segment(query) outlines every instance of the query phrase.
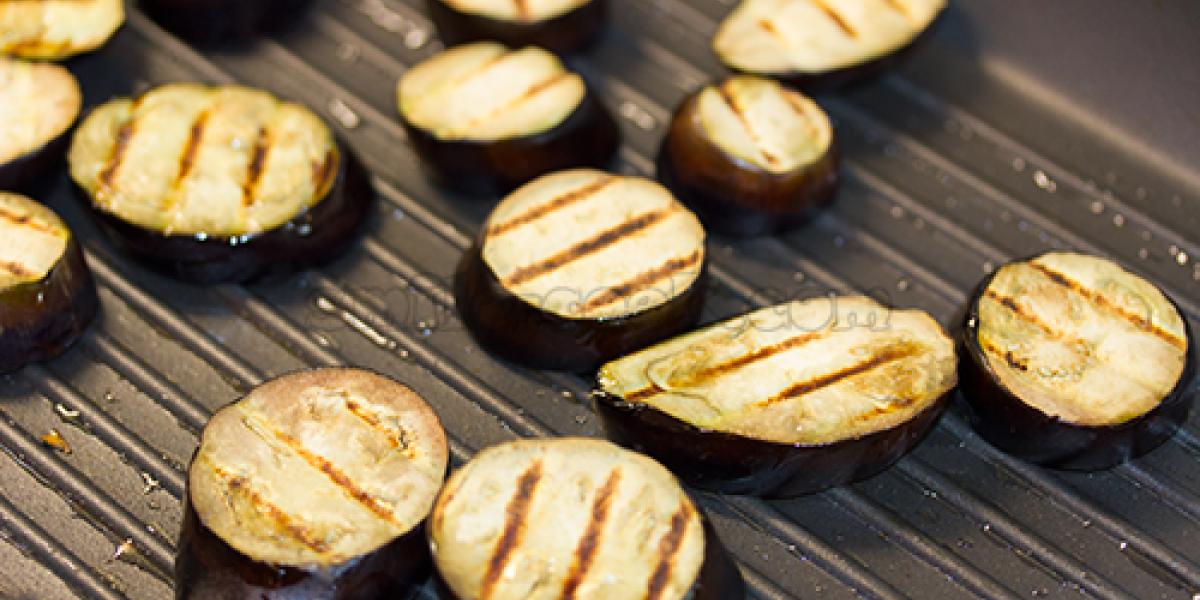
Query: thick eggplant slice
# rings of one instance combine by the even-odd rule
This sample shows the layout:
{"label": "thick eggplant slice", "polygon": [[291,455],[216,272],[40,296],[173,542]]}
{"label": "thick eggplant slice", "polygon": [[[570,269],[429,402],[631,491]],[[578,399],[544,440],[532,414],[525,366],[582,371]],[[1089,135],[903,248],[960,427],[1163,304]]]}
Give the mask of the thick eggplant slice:
{"label": "thick eggplant slice", "polygon": [[123,0],[18,0],[0,2],[0,54],[32,59],[53,60],[63,59],[99,48],[111,37],[124,21],[125,17]]}
{"label": "thick eggplant slice", "polygon": [[448,45],[487,40],[493,40],[512,47],[539,46],[557,53],[569,53],[583,49],[595,42],[605,30],[608,0],[426,0],[429,13],[443,41]]}
{"label": "thick eggplant slice", "polygon": [[194,43],[209,44],[224,42],[244,42],[263,34],[283,29],[304,14],[311,0],[140,0],[141,8],[164,28]]}
{"label": "thick eggplant slice", "polygon": [[181,279],[196,282],[244,281],[271,274],[284,274],[334,257],[351,241],[368,215],[373,197],[365,171],[345,147],[338,145],[326,124],[304,106],[281,101],[264,92],[240,87],[209,87],[193,84],[170,84],[133,99],[115,99],[95,109],[76,130],[69,156],[71,175],[86,196],[96,216],[118,244],[150,266]]}
{"label": "thick eggplant slice", "polygon": [[729,67],[738,71],[776,77],[798,87],[824,87],[840,85],[872,73],[886,66],[887,60],[910,45],[927,29],[946,6],[946,0],[743,0],[719,27],[713,42],[715,53]]}
{"label": "thick eggplant slice", "polygon": [[873,475],[890,465],[918,442],[937,421],[956,382],[956,357],[952,340],[930,316],[922,311],[889,309],[868,298],[830,296],[767,308],[667,341],[604,365],[598,374],[597,408],[613,440],[657,458],[693,486],[725,493],[794,497]]}
{"label": "thick eggplant slice", "polygon": [[681,103],[658,155],[658,177],[700,216],[709,230],[730,235],[756,235],[784,230],[806,221],[814,211],[832,202],[837,189],[839,160],[830,120],[817,104],[800,93],[785,89],[773,80],[752,76],[735,76],[718,85],[710,85]]}
{"label": "thick eggplant slice", "polygon": [[473,193],[505,193],[547,172],[576,167],[604,167],[619,147],[619,131],[615,121],[578,74],[568,71],[557,57],[537,47],[512,50],[493,42],[480,42],[445,50],[405,73],[398,86],[399,112],[412,143],[431,174],[445,185]]}
{"label": "thick eggplant slice", "polygon": [[216,413],[206,427],[188,473],[186,515],[175,568],[177,599],[220,598],[362,600],[403,598],[428,577],[431,566],[423,526],[444,479],[448,462],[447,440],[437,415],[413,390],[380,375],[355,369],[323,369],[289,374],[253,389],[246,397]]}
{"label": "thick eggplant slice", "polygon": [[544,176],[510,194],[493,210],[475,244],[463,255],[453,287],[460,316],[481,345],[505,359],[531,367],[579,371],[590,370],[602,362],[688,329],[698,320],[702,308],[706,256],[704,231],[698,220],[659,185],[647,179],[614,175],[580,168]]}
{"label": "thick eggplant slice", "polygon": [[0,56],[0,124],[0,189],[16,189],[25,182],[35,180],[53,168],[61,159],[66,145],[67,133],[77,118],[82,106],[82,94],[77,80],[68,70],[58,65],[21,61]]}
{"label": "thick eggplant slice", "polygon": [[68,228],[54,212],[40,203],[16,194],[0,192],[0,373],[15,371],[28,363],[52,358],[60,354],[76,341],[96,315],[99,305],[96,289],[77,242]]}
{"label": "thick eggplant slice", "polygon": [[601,440],[577,438],[514,441],[486,449],[451,476],[436,503],[429,522],[429,539],[438,573],[455,598],[498,600],[536,598],[628,600],[651,598],[659,600],[737,600],[745,597],[744,582],[712,528],[671,474],[655,461]]}
{"label": "thick eggplant slice", "polygon": [[1080,470],[1104,469],[1148,452],[1169,439],[1187,417],[1195,395],[1197,364],[1191,329],[1173,302],[1151,283],[1102,258],[1068,253],[1050,253],[1005,265],[981,284],[967,311],[959,340],[965,355],[959,370],[970,421],[982,437],[1008,453],[1050,467]]}

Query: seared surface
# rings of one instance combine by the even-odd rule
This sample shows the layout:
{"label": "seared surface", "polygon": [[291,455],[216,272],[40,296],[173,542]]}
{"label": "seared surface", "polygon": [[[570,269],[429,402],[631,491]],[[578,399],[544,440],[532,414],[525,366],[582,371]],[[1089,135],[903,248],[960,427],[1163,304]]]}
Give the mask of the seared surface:
{"label": "seared surface", "polygon": [[52,210],[33,200],[21,195],[7,192],[0,192],[0,292],[14,286],[41,281],[61,259],[71,236],[69,229]]}
{"label": "seared surface", "polygon": [[0,53],[39,59],[57,59],[96,49],[106,41],[124,21],[124,3],[120,0],[8,0],[0,3]]}
{"label": "seared surface", "polygon": [[0,57],[0,123],[5,124],[0,129],[0,165],[34,152],[66,132],[78,117],[83,101],[78,82],[68,70],[56,65],[34,63]]}

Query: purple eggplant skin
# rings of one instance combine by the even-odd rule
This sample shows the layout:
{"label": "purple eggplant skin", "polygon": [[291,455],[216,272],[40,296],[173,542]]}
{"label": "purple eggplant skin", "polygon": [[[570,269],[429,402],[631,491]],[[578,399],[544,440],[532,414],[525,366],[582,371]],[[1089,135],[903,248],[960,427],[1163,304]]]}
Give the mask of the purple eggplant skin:
{"label": "purple eggplant skin", "polygon": [[73,126],[60,135],[39,148],[6,163],[0,165],[0,190],[24,191],[26,184],[31,184],[51,173],[63,164],[66,151],[74,129]]}
{"label": "purple eggplant skin", "polygon": [[532,368],[578,372],[591,371],[605,362],[688,330],[699,320],[703,309],[707,271],[706,266],[688,289],[662,305],[626,317],[607,319],[569,319],[538,309],[506,290],[482,259],[480,242],[476,241],[464,254],[456,270],[453,289],[459,315],[473,337],[481,346],[505,360]]}
{"label": "purple eggplant skin", "polygon": [[709,231],[733,237],[745,237],[775,233],[794,228],[808,221],[814,213],[833,202],[839,185],[839,153],[835,140],[822,158],[811,164],[788,173],[775,174],[731,156],[706,138],[695,116],[698,104],[697,94],[685,100],[676,112],[659,152],[657,167],[658,179],[696,213]]}
{"label": "purple eggplant skin", "polygon": [[442,0],[426,0],[428,13],[444,43],[448,46],[483,40],[493,40],[515,48],[527,46],[538,46],[559,54],[570,54],[587,48],[599,40],[607,27],[608,0],[593,0],[567,13],[545,21],[532,23],[513,22],[460,12],[449,6]]}
{"label": "purple eggplant skin", "polygon": [[99,310],[99,302],[95,285],[78,242],[72,237],[59,261],[41,281],[17,286],[0,292],[0,373],[14,372],[27,364],[51,359],[63,353],[80,338]]}
{"label": "purple eggplant skin", "polygon": [[1142,416],[1116,426],[1080,426],[1047,414],[1026,403],[1002,385],[991,369],[978,340],[978,300],[993,278],[994,274],[981,283],[965,311],[959,334],[959,379],[965,414],[968,421],[978,434],[994,446],[1014,456],[1039,465],[1062,470],[1091,471],[1107,469],[1155,449],[1172,436],[1187,418],[1197,393],[1197,356],[1190,322],[1184,319],[1188,349],[1184,369],[1176,385],[1157,407]]}
{"label": "purple eggplant skin", "polygon": [[164,28],[192,43],[206,45],[247,42],[261,35],[284,29],[304,14],[311,0],[140,0],[139,4],[143,11]]}
{"label": "purple eggplant skin", "polygon": [[620,146],[620,133],[616,121],[597,99],[590,85],[580,104],[568,118],[550,130],[529,136],[493,141],[443,140],[412,124],[402,113],[401,121],[418,155],[432,177],[443,185],[466,193],[482,195],[505,194],[542,175],[555,171],[579,167],[604,168],[612,159]]}

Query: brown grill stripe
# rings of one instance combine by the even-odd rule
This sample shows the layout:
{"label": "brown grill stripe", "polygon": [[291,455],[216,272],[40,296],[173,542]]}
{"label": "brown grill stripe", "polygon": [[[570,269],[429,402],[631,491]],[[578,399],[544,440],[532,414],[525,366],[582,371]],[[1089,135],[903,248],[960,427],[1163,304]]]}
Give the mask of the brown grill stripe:
{"label": "brown grill stripe", "polygon": [[686,385],[690,385],[704,381],[714,375],[730,372],[780,353],[797,348],[828,335],[829,330],[821,330],[795,336],[773,345],[764,347],[726,362],[703,369],[690,378]]}
{"label": "brown grill stripe", "polygon": [[407,439],[407,435],[403,428],[399,428],[398,437],[396,432],[384,426],[380,418],[355,401],[346,398],[345,404],[349,412],[350,412],[377,432],[383,435],[388,442],[393,448],[408,450],[410,445]]}
{"label": "brown grill stripe", "polygon": [[617,177],[604,177],[579,188],[563,194],[548,202],[532,208],[502,223],[489,227],[486,232],[486,237],[496,237],[522,226],[535,222],[548,215],[561,209],[589,198],[617,180]]}
{"label": "brown grill stripe", "polygon": [[0,219],[6,220],[18,226],[22,226],[36,231],[49,234],[60,238],[64,232],[60,231],[49,225],[38,222],[33,220],[30,214],[19,215],[0,208]]}
{"label": "brown grill stripe", "polygon": [[513,0],[518,19],[524,21],[529,20],[530,16],[530,12],[528,4],[528,0]]}
{"label": "brown grill stripe", "polygon": [[256,200],[258,186],[263,174],[266,161],[271,145],[271,137],[267,126],[262,126],[258,133],[248,166],[246,181],[243,187],[243,206],[248,207],[253,205]]}
{"label": "brown grill stripe", "polygon": [[802,105],[800,99],[796,97],[793,93],[785,91],[783,95],[786,102],[796,113],[809,136],[816,138],[818,133],[818,129],[816,125],[810,117],[805,106]]}
{"label": "brown grill stripe", "polygon": [[692,512],[690,505],[685,501],[671,517],[670,528],[659,541],[659,561],[649,581],[646,600],[658,600],[664,592],[669,582],[675,559],[686,532],[686,527]]}
{"label": "brown grill stripe", "polygon": [[193,169],[195,160],[206,126],[211,114],[210,110],[205,110],[198,114],[190,130],[179,160],[179,169],[174,183],[172,187],[177,189],[187,177]]}
{"label": "brown grill stripe", "polygon": [[246,477],[232,474],[214,463],[207,461],[215,474],[228,481],[231,492],[236,491],[246,496],[255,506],[268,515],[286,532],[312,550],[319,553],[327,552],[329,548],[325,541],[314,537],[312,533],[302,525],[293,521],[290,515],[280,508],[267,500],[258,492],[248,485],[249,481]]}
{"label": "brown grill stripe", "polygon": [[466,128],[474,127],[518,106],[523,103],[533,98],[543,91],[553,86],[564,79],[569,77],[573,74],[564,71],[556,74],[527,88],[524,93],[505,104],[494,109],[489,113],[474,118],[465,125]]}
{"label": "brown grill stripe", "polygon": [[823,0],[811,0],[820,10],[830,17],[831,20],[848,36],[852,38],[858,38],[857,32],[843,16],[836,11]]}
{"label": "brown grill stripe", "polygon": [[336,150],[330,150],[320,163],[313,162],[313,188],[314,192],[313,203],[319,202],[328,192],[331,187],[332,180],[337,163],[338,157]]}
{"label": "brown grill stripe", "polygon": [[588,573],[600,544],[601,537],[621,476],[620,469],[613,469],[594,499],[591,509],[591,519],[575,551],[575,559],[565,581],[561,596],[562,600],[573,600],[579,587]]}
{"label": "brown grill stripe", "polygon": [[1065,334],[1054,330],[1049,324],[1041,320],[1037,315],[1027,311],[1017,303],[1015,299],[1001,294],[990,288],[985,291],[985,296],[993,300],[1001,305],[1019,318],[1041,329],[1047,336],[1055,338],[1060,338],[1065,336]]}
{"label": "brown grill stripe", "polygon": [[757,23],[759,27],[773,37],[779,42],[785,46],[789,45],[788,44],[787,40],[783,37],[781,32],[776,28],[773,22],[767,19],[759,19]]}
{"label": "brown grill stripe", "polygon": [[651,384],[649,387],[627,393],[623,397],[624,400],[628,402],[639,402],[663,392],[664,390],[655,384]]}
{"label": "brown grill stripe", "polygon": [[496,64],[512,56],[514,52],[511,50],[506,50],[494,57],[483,62],[476,68],[460,77],[453,85],[456,87],[462,86],[470,80],[486,71]]}
{"label": "brown grill stripe", "polygon": [[120,126],[117,132],[113,150],[104,167],[98,175],[98,181],[101,187],[108,191],[113,191],[117,173],[134,134],[136,121],[132,119]]}
{"label": "brown grill stripe", "polygon": [[774,396],[759,403],[759,406],[768,406],[784,400],[795,398],[835,384],[846,379],[862,374],[880,366],[915,355],[916,351],[912,344],[897,344],[885,348],[877,354],[865,361],[816,378],[812,380],[799,382],[786,388]]}
{"label": "brown grill stripe", "polygon": [[584,312],[609,305],[634,295],[671,276],[700,262],[702,257],[701,251],[696,250],[690,256],[679,258],[674,258],[655,268],[644,272],[620,284],[613,286],[594,296],[585,303],[580,310]]}
{"label": "brown grill stripe", "polygon": [[519,477],[516,491],[506,508],[506,517],[504,529],[489,560],[487,569],[482,580],[479,600],[489,600],[514,550],[520,545],[525,529],[525,521],[532,502],[534,491],[542,476],[543,464],[539,459]]}
{"label": "brown grill stripe", "polygon": [[911,20],[912,18],[912,14],[908,6],[900,0],[885,0],[887,4],[895,10],[903,15],[906,19]]}
{"label": "brown grill stripe", "polygon": [[1024,361],[1018,359],[1012,351],[1008,351],[1002,350],[992,343],[984,340],[980,340],[980,345],[986,354],[1002,357],[1007,364],[1012,368],[1025,372],[1029,371],[1029,365]]}
{"label": "brown grill stripe", "polygon": [[16,262],[4,261],[0,261],[0,270],[5,271],[14,276],[25,278],[31,277],[36,274],[26,269],[24,265]]}
{"label": "brown grill stripe", "polygon": [[760,135],[754,130],[729,86],[730,82],[728,81],[717,88],[720,95],[723,100],[739,120],[758,150],[769,164],[774,165],[779,164],[779,159],[762,147]]}

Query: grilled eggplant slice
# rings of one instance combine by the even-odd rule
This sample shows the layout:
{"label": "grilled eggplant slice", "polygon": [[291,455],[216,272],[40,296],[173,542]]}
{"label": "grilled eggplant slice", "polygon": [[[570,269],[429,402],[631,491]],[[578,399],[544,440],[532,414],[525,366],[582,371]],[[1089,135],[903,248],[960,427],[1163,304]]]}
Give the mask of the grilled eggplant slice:
{"label": "grilled eggplant slice", "polygon": [[474,193],[505,193],[547,172],[576,167],[602,167],[609,162],[619,146],[619,132],[616,123],[578,74],[568,71],[557,57],[537,47],[512,50],[493,42],[480,42],[445,50],[405,73],[398,86],[399,112],[414,147],[433,176],[447,186]]}
{"label": "grilled eggplant slice", "polygon": [[1152,284],[1103,258],[1069,253],[1050,253],[1005,265],[983,282],[968,309],[959,339],[965,355],[960,375],[971,423],[986,440],[1013,455],[1050,467],[1080,470],[1104,469],[1148,452],[1169,438],[1186,418],[1195,396],[1196,356],[1190,327],[1173,302]]}
{"label": "grilled eggplant slice", "polygon": [[889,309],[868,298],[830,296],[767,308],[667,341],[602,366],[598,375],[597,408],[612,439],[656,458],[692,485],[717,492],[790,497],[871,476],[889,466],[918,442],[937,421],[956,382],[956,360],[953,341],[929,315],[921,311]]}
{"label": "grilled eggplant slice", "polygon": [[278,100],[265,92],[238,87],[210,87],[193,84],[169,84],[135,99],[117,98],[95,109],[77,129],[69,155],[71,174],[112,238],[137,258],[170,275],[193,282],[243,281],[271,274],[284,274],[333,257],[349,243],[368,215],[373,196],[366,173],[356,159],[335,140],[326,124],[304,106]]}
{"label": "grilled eggplant slice", "polygon": [[111,37],[125,20],[123,0],[19,0],[0,2],[0,54],[40,60],[60,60],[99,48]]}
{"label": "grilled eggplant slice", "polygon": [[26,182],[35,180],[53,168],[61,159],[66,145],[67,133],[78,116],[82,105],[82,94],[77,80],[68,70],[58,65],[28,62],[0,57],[0,123],[4,124],[0,129],[0,189],[16,189]]}
{"label": "grilled eggplant slice", "polygon": [[671,474],[655,461],[598,439],[562,438],[549,440],[518,440],[486,449],[450,477],[430,517],[430,543],[441,578],[458,599],[488,598],[495,600],[538,598],[701,600],[734,600],[746,597],[742,580],[712,528]]}
{"label": "grilled eggplant slice", "polygon": [[602,34],[606,24],[607,0],[427,0],[429,13],[443,41],[448,45],[487,40],[494,40],[513,47],[539,46],[560,54],[581,50],[595,42]]}
{"label": "grilled eggplant slice", "polygon": [[946,6],[946,0],[743,0],[718,28],[713,44],[716,54],[729,67],[738,71],[776,77],[798,87],[830,87],[844,84],[879,70],[901,50],[909,46],[927,29]]}
{"label": "grilled eggplant slice", "polygon": [[771,80],[753,76],[735,76],[718,85],[711,85],[684,101],[676,112],[658,158],[658,176],[678,197],[696,211],[709,230],[730,235],[755,235],[779,231],[802,223],[817,209],[831,203],[837,190],[839,161],[830,120],[814,101]]}
{"label": "grilled eggplant slice", "polygon": [[219,411],[206,426],[189,470],[186,515],[176,567],[177,599],[219,598],[364,600],[405,597],[430,574],[430,562],[423,525],[444,480],[448,461],[447,440],[437,415],[414,391],[392,380],[366,371],[340,368],[293,373],[259,386],[241,400]]}
{"label": "grilled eggplant slice", "polygon": [[53,211],[38,202],[17,194],[0,192],[0,373],[15,371],[28,363],[52,358],[60,354],[76,341],[96,315],[99,306],[96,289],[78,244],[69,229]]}
{"label": "grilled eggplant slice", "polygon": [[311,0],[140,0],[140,7],[164,28],[194,43],[209,44],[228,42],[245,42],[265,33],[281,30],[304,14]]}
{"label": "grilled eggplant slice", "polygon": [[698,220],[659,185],[643,178],[619,176],[580,168],[544,176],[510,194],[492,211],[476,243],[464,254],[456,273],[454,291],[460,316],[481,345],[507,360],[538,368],[580,371],[593,369],[601,362],[686,330],[698,320],[702,307],[706,255],[704,231]]}

